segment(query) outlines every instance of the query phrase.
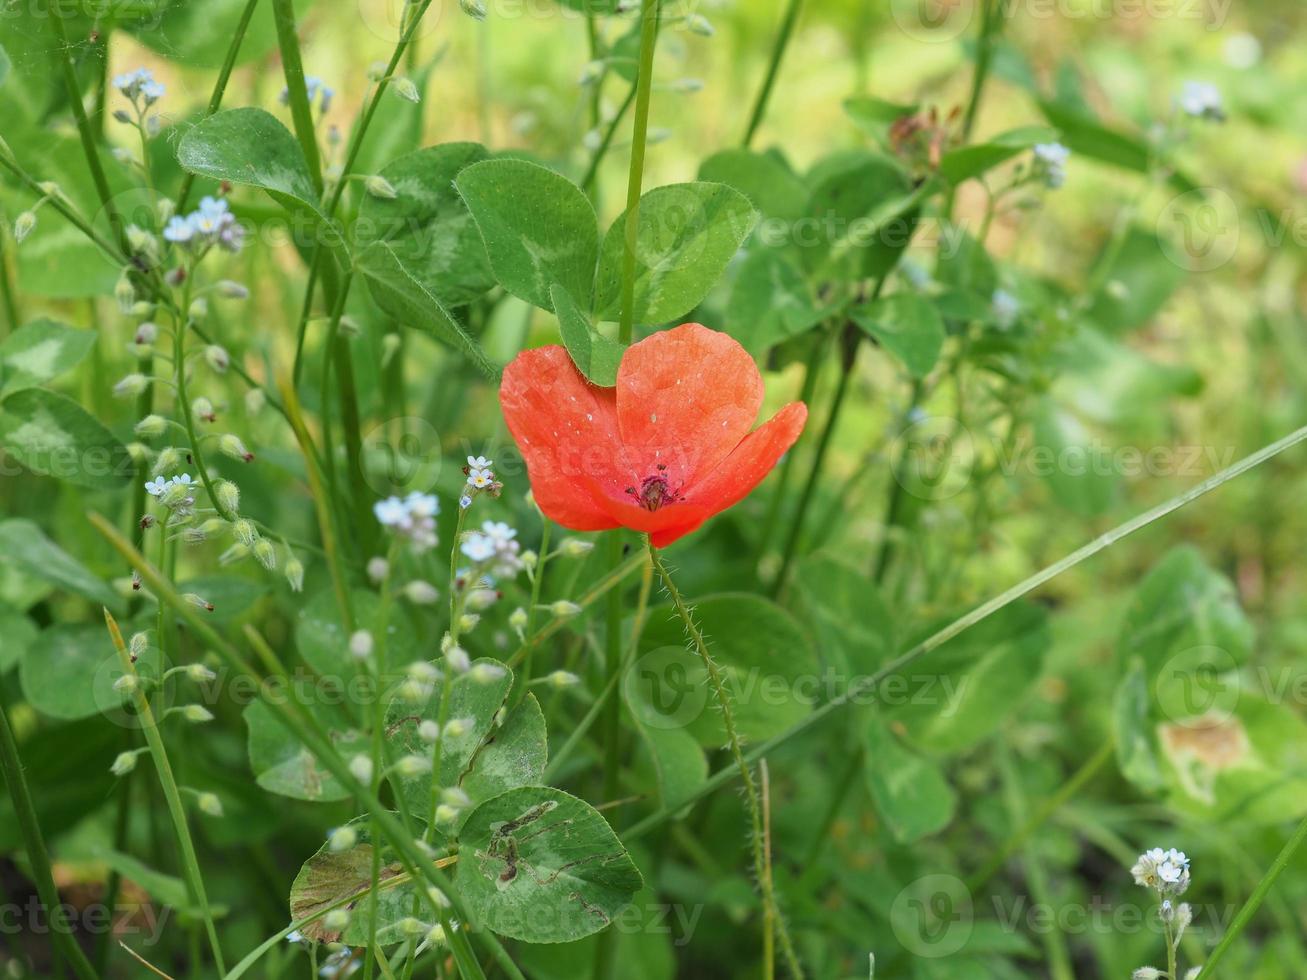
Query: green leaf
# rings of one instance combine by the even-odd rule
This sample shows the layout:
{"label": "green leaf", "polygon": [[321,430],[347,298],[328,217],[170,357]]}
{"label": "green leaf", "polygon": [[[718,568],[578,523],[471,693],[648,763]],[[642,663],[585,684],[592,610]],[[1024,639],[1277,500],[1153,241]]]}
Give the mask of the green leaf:
{"label": "green leaf", "polygon": [[461,832],[456,884],[473,924],[501,935],[533,943],[573,941],[604,929],[642,886],[642,877],[602,815],[582,800],[554,788],[524,787],[508,791],[479,805],[469,816]]}
{"label": "green leaf", "polygon": [[[463,731],[456,735],[447,732],[441,743],[441,757],[435,785],[442,788],[460,786],[475,803],[510,789],[540,782],[546,762],[547,750],[544,717],[534,696],[527,697],[498,723],[497,714],[506,706],[514,675],[505,669],[503,676],[491,681],[479,681],[467,673],[453,678],[449,697],[448,718],[459,720]],[[398,700],[388,709],[388,750],[396,757],[411,753],[430,759],[432,748],[420,738],[418,728],[422,720],[440,721],[443,681],[420,705]],[[400,777],[399,782],[410,811],[425,819],[431,811],[432,776],[425,774],[410,778]],[[503,666],[492,660],[480,660],[487,665]]]}
{"label": "green leaf", "polygon": [[[393,187],[397,195],[393,200],[366,193],[360,206],[355,228],[359,262],[366,262],[369,250],[384,241],[396,261],[446,308],[464,305],[488,291],[495,282],[486,252],[472,216],[453,186],[454,179],[465,166],[486,159],[485,148],[476,143],[451,143],[422,149],[393,161],[379,172]],[[400,99],[386,102],[412,105]]]}
{"label": "green leaf", "polygon": [[1087,316],[1108,334],[1117,335],[1145,324],[1156,315],[1187,276],[1187,270],[1171,258],[1154,231],[1136,226],[1128,231],[1119,248],[1108,256],[1099,255],[1097,262],[1109,261],[1109,265],[1103,276],[1104,287],[1095,294]]}
{"label": "green leaf", "polygon": [[128,483],[135,473],[135,465],[123,444],[75,401],[51,391],[30,387],[8,396],[0,403],[0,444],[4,450],[34,473],[91,489],[116,489]]}
{"label": "green leaf", "polygon": [[[346,799],[351,794],[285,726],[270,707],[261,699],[250,702],[243,714],[248,730],[247,746],[250,764],[258,785],[269,792],[295,799],[317,802],[327,802]],[[330,733],[334,747],[346,760],[358,753],[369,754],[370,746],[366,735],[351,725],[344,708],[334,713],[323,703],[324,699],[310,696],[305,706]],[[277,697],[295,698],[297,693],[283,689],[278,692]]]}
{"label": "green leaf", "polygon": [[[737,728],[745,741],[760,741],[778,734],[808,714],[820,696],[817,658],[801,625],[786,611],[769,600],[750,594],[731,593],[710,596],[697,602],[693,610],[730,695]],[[682,623],[668,605],[653,609],[641,636],[641,649],[646,651],[632,667],[642,700],[661,714],[664,728],[683,727],[703,745],[714,748],[726,744],[726,734],[700,657],[686,647]]]}
{"label": "green leaf", "polygon": [[850,315],[857,325],[902,362],[914,378],[924,378],[937,363],[945,337],[945,327],[942,317],[931,302],[918,294],[902,292],[878,299],[855,309]]}
{"label": "green leaf", "polygon": [[650,756],[659,802],[665,806],[687,798],[708,778],[708,764],[706,754],[695,738],[672,719],[672,725],[668,725],[669,717],[648,699],[653,691],[636,669],[628,669],[623,678],[622,691],[633,722]]}
{"label": "green leaf", "polygon": [[262,109],[247,107],[220,111],[200,122],[182,136],[177,151],[179,163],[188,171],[217,179],[259,187],[290,210],[308,209],[320,215],[320,201],[301,148],[293,134],[276,118]]}
{"label": "green leaf", "polygon": [[865,572],[829,555],[816,554],[802,560],[794,580],[802,599],[803,621],[813,629],[820,649],[827,660],[842,661],[843,668],[865,674],[877,672],[897,651],[895,627],[889,609],[876,586],[868,581]]}
{"label": "green leaf", "polygon": [[[296,617],[295,634],[296,647],[304,661],[321,677],[349,681],[368,673],[349,651],[349,636],[342,623],[334,590],[328,588],[317,593],[299,609]],[[392,609],[387,628],[387,664],[405,666],[418,658],[419,642],[411,623],[400,610]],[[351,603],[357,628],[372,630],[379,617],[381,605],[379,596],[370,590],[358,589],[351,593]]]}
{"label": "green leaf", "polygon": [[939,173],[952,183],[957,184],[979,176],[1040,143],[1050,143],[1056,141],[1059,135],[1058,130],[1040,126],[1028,126],[1007,131],[984,142],[952,149],[941,158]]}
{"label": "green leaf", "polygon": [[1163,783],[1152,727],[1150,707],[1150,686],[1141,660],[1135,659],[1116,689],[1113,703],[1114,743],[1116,758],[1121,773],[1134,784],[1145,789],[1158,789]]}
{"label": "green leaf", "polygon": [[1109,454],[1104,452],[1102,443],[1077,416],[1047,397],[1036,405],[1033,424],[1034,446],[1025,454],[1052,492],[1059,504],[1076,514],[1087,517],[1097,516],[1107,511],[1117,499],[1120,481]]}
{"label": "green leaf", "polygon": [[786,255],[775,249],[759,249],[748,253],[735,278],[727,308],[728,332],[757,357],[784,340],[803,334],[822,321],[829,311],[818,304],[802,273]]}
{"label": "green leaf", "polygon": [[4,636],[4,643],[0,645],[0,673],[7,671],[21,660],[25,653],[36,641],[40,633],[35,623],[22,611],[0,604],[0,636]]}
{"label": "green leaf", "polygon": [[[634,286],[634,321],[643,324],[666,323],[688,313],[705,297],[755,226],[758,215],[744,195],[725,184],[695,182],[659,187],[641,196],[636,236]],[[617,320],[620,314],[622,272],[625,248],[626,213],[613,222],[604,238],[600,263],[597,304],[601,319]]]}
{"label": "green leaf", "polygon": [[[113,685],[123,672],[120,662],[104,627],[60,624],[45,630],[29,648],[19,667],[19,677],[24,696],[35,709],[48,716],[68,720],[76,720],[102,714],[116,717],[126,699],[125,695],[113,689]],[[143,676],[160,678],[160,653],[156,647],[150,647],[137,658],[137,669]]]}
{"label": "green leaf", "polygon": [[[364,815],[348,823],[358,836],[356,845],[335,853],[326,843],[302,865],[290,888],[289,904],[292,920],[308,917],[349,897],[354,898],[346,907],[351,915],[344,930],[329,930],[322,919],[307,925],[300,932],[307,940],[320,943],[342,942],[355,947],[367,947],[372,937],[372,901],[370,893],[373,846],[370,831],[370,818]],[[376,939],[378,946],[394,945],[405,938],[399,923],[414,914],[414,902],[418,902],[418,914],[429,917],[430,911],[416,884],[404,874],[399,864],[381,861],[377,896]]]}
{"label": "green leaf", "polygon": [[404,325],[428,332],[442,342],[464,354],[488,378],[497,379],[501,369],[487,356],[480,344],[446,308],[434,294],[408,270],[387,244],[376,244],[360,258],[358,269],[366,278],[372,298],[383,311]]}
{"label": "green leaf", "polygon": [[910,667],[880,686],[890,719],[902,723],[905,736],[922,749],[936,753],[952,753],[971,748],[993,733],[1015,712],[1038,678],[1051,641],[1045,609],[1023,600],[1009,606],[934,650],[926,669],[916,672]]}
{"label": "green leaf", "polygon": [[[1090,115],[1088,110],[1057,101],[1043,100],[1038,104],[1048,122],[1060,132],[1060,141],[1076,154],[1139,173],[1148,173],[1150,165],[1150,151],[1144,139],[1106,126]],[[1199,188],[1192,180],[1178,170],[1170,176],[1170,183],[1179,190],[1188,192]]]}
{"label": "green leaf", "polygon": [[763,217],[787,221],[802,217],[807,199],[807,191],[801,179],[773,154],[736,148],[719,151],[708,157],[700,164],[698,180],[728,185],[746,196]]}
{"label": "green leaf", "polygon": [[558,318],[563,342],[577,368],[593,383],[602,387],[615,386],[621,359],[625,349],[621,344],[599,333],[588,318],[562,286],[555,285],[551,290],[552,305]]}
{"label": "green leaf", "polygon": [[105,606],[116,612],[123,608],[123,600],[103,580],[49,539],[37,524],[24,518],[11,518],[0,523],[0,562],[12,567],[22,573],[48,582],[68,592],[80,595],[98,605]]}
{"label": "green leaf", "polygon": [[865,775],[868,788],[878,812],[896,840],[902,844],[909,844],[943,830],[955,816],[957,798],[939,765],[911,751],[889,732],[888,728],[877,718],[869,716],[865,732]]}
{"label": "green leaf", "polygon": [[1198,550],[1182,545],[1170,551],[1156,564],[1140,584],[1125,617],[1117,645],[1117,660],[1124,667],[1139,657],[1149,678],[1156,678],[1175,655],[1186,650],[1213,648],[1223,651],[1233,667],[1246,662],[1251,654],[1255,636],[1254,628],[1241,607],[1233,584],[1224,576],[1207,565]]}
{"label": "green leaf", "polygon": [[535,164],[516,159],[494,159],[471,165],[460,172],[454,183],[474,217],[497,280],[509,292],[541,308],[552,310],[551,286],[560,285],[585,308],[590,307],[598,248],[597,220],[591,202],[577,186],[558,173]]}
{"label": "green leaf", "polygon": [[853,255],[862,275],[879,278],[891,269],[909,243],[917,221],[917,206],[934,185],[928,181],[915,188],[909,176],[893,158],[866,151],[849,151],[828,157],[815,166],[809,176],[812,192],[807,208],[807,214],[819,239],[803,251],[809,270],[819,270],[828,260]]}
{"label": "green leaf", "polygon": [[94,346],[96,338],[95,331],[74,328],[55,321],[43,318],[27,323],[5,338],[0,345],[0,396],[25,388],[40,385],[55,378],[76,366]]}

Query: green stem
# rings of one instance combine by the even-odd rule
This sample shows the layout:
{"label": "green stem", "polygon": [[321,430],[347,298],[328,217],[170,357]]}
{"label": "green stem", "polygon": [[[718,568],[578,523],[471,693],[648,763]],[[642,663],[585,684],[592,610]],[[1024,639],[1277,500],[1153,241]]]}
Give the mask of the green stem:
{"label": "green stem", "polygon": [[720,711],[729,747],[743,783],[750,817],[754,869],[762,894],[765,916],[775,923],[789,970],[794,977],[801,979],[804,975],[795,953],[785,924],[777,909],[764,851],[762,809],[758,790],[750,765],[746,760],[735,724],[733,710],[720,670],[710,654],[705,640],[658,552],[650,539],[647,543],[650,560],[671,600],[688,637],[704,665]]}
{"label": "green stem", "polygon": [[590,191],[596,180],[599,167],[610,147],[616,132],[626,113],[634,102],[638,86],[631,85],[625,98],[609,124],[599,145],[594,152],[588,165],[586,172],[581,181],[580,185],[583,190]]}
{"label": "green stem", "polygon": [[1114,749],[1114,742],[1110,737],[1076,772],[1051,795],[1041,803],[1026,821],[1003,844],[978,871],[967,879],[967,888],[972,894],[980,891],[1002,868],[1005,864],[1048,819],[1079,792],[1084,786],[1112,756]]}
{"label": "green stem", "polygon": [[[319,720],[294,698],[286,698],[283,691],[262,699],[276,718],[354,798],[357,805],[375,814],[382,834],[393,846],[402,865],[414,878],[440,889],[450,899],[452,915],[464,922],[470,921],[466,910],[446,875],[426,855],[396,817],[381,802],[370,786],[355,779]],[[260,676],[229,641],[215,630],[112,525],[98,513],[88,512],[87,519],[127,564],[139,573],[143,582],[161,602],[168,604],[186,622],[200,642],[217,654],[235,674],[255,678]],[[501,966],[512,980],[526,980],[494,936],[486,932],[483,936]],[[469,949],[466,936],[460,929],[449,934],[451,949]],[[260,694],[270,693],[261,688]]]}
{"label": "green stem", "polygon": [[[105,238],[96,230],[59,194],[46,200],[47,205],[52,207],[96,245],[114,262],[121,263],[126,261],[125,247],[121,245],[116,246]],[[0,146],[0,165],[7,169],[32,192],[42,199],[46,196],[38,181],[21,166],[17,160],[12,158]]]}
{"label": "green stem", "polygon": [[[1000,742],[998,753],[998,761],[1009,817],[1015,822],[1028,808],[1024,789],[1009,747]],[[1042,935],[1050,980],[1075,980],[1065,936],[1055,921]],[[1025,875],[1033,901],[1044,907],[1053,908],[1046,873],[1038,856],[1032,849],[1023,855]]]}
{"label": "green stem", "polygon": [[[1218,488],[1233,479],[1307,440],[1307,425],[1266,446],[1180,494],[1107,531],[1080,548],[987,601],[917,644],[870,676],[859,679],[843,693],[815,709],[785,731],[753,748],[746,756],[750,761],[772,752],[877,687],[887,678],[1059,575],[1112,546],[1116,543]],[[731,782],[737,774],[727,767],[710,776],[686,797],[663,807],[624,832],[623,839],[628,842],[661,825],[682,809]]]}
{"label": "green stem", "polygon": [[39,897],[50,918],[50,928],[57,951],[81,980],[96,980],[97,975],[76,940],[53,878],[51,865],[39,822],[23,772],[23,767],[4,703],[0,699],[0,766],[19,826]]}
{"label": "green stem", "polygon": [[[766,555],[774,538],[783,502],[788,496],[788,489],[794,470],[797,446],[793,446],[785,455],[778,480],[770,498],[759,546],[759,555]],[[814,394],[828,334],[824,332],[815,338],[804,369],[804,379],[798,399],[806,405],[810,403]]]}
{"label": "green stem", "polygon": [[[899,522],[905,497],[905,489],[902,469],[908,450],[906,443],[901,446],[897,457],[891,464],[889,495],[885,510],[883,538],[880,544],[872,576],[873,582],[879,585],[883,582],[894,548],[892,535]],[[910,419],[914,410],[919,404],[923,389],[923,383],[919,380],[914,381],[909,407],[905,417]]]}
{"label": "green stem", "polygon": [[[387,558],[387,569],[381,588],[377,620],[372,626],[374,662],[373,714],[371,724],[370,755],[372,767],[371,792],[380,797],[385,759],[383,748],[386,708],[384,695],[386,682],[388,622],[391,608],[394,567],[399,555],[399,537],[392,541]],[[372,848],[370,878],[368,956],[365,969],[365,980],[371,980],[374,964],[382,955],[376,941],[379,916],[378,912],[381,848],[378,841],[378,829],[374,813],[370,825],[370,833],[374,844]]]}
{"label": "green stem", "polygon": [[[530,602],[527,611],[527,620],[525,628],[525,636],[531,636],[534,632],[534,624],[539,604],[545,567],[549,557],[549,548],[552,524],[547,518],[542,517],[542,532],[537,565],[532,571]],[[531,652],[529,649],[523,660],[517,683],[520,694],[524,695],[531,678],[532,664]]]}
{"label": "green stem", "polygon": [[124,674],[135,679],[131,695],[150,754],[153,760],[178,841],[184,874],[191,900],[196,903],[201,913],[215,964],[220,974],[226,972],[223,957],[180,792],[151,706],[115,619],[106,608],[104,614],[107,627]]}
{"label": "green stem", "polygon": [[623,345],[631,343],[634,324],[634,289],[639,210],[647,137],[650,97],[652,86],[653,63],[659,24],[659,0],[641,0],[641,24],[638,72],[635,93],[632,148],[629,170],[621,288],[621,301],[618,339]]}
{"label": "green stem", "polygon": [[981,0],[982,17],[971,89],[962,127],[962,142],[969,141],[976,120],[984,89],[991,68],[993,49],[993,38],[1000,20],[999,0]]}
{"label": "green stem", "polygon": [[99,156],[95,132],[87,115],[71,58],[72,47],[69,42],[63,20],[62,9],[52,7],[48,14],[53,26],[60,65],[67,96],[74,116],[86,162],[99,199],[123,254],[130,254],[124,225],[113,199],[113,195]]}
{"label": "green stem", "polygon": [[323,188],[320,157],[312,109],[309,103],[307,89],[297,33],[293,0],[272,0],[273,13],[294,129],[302,150],[315,189],[320,194]]}
{"label": "green stem", "polygon": [[742,146],[748,149],[763,118],[777,77],[782,58],[791,38],[801,5],[801,0],[789,0],[771,54],[766,74],[752,110],[742,142]]}
{"label": "green stem", "polygon": [[846,343],[842,364],[841,372],[826,421],[819,438],[809,474],[804,486],[786,541],[781,565],[772,587],[773,595],[779,595],[784,588],[790,569],[797,555],[798,546],[807,512],[811,504],[833,433],[837,425],[853,372],[858,343]]}
{"label": "green stem", "polygon": [[1303,819],[1284,846],[1237,914],[1230,927],[1214,949],[1195,980],[1206,980],[1212,973],[1216,965],[1245,929],[1280,876],[1286,869],[1297,851],[1307,839],[1307,818]]}
{"label": "green stem", "polygon": [[[208,104],[200,116],[200,122],[214,114],[220,107],[243,41],[259,0],[247,0],[227,51]],[[188,171],[184,176],[177,195],[176,211],[180,213],[184,212],[196,175]]]}
{"label": "green stem", "polygon": [[210,502],[220,517],[229,522],[235,521],[239,516],[225,509],[216,492],[202,453],[200,441],[196,436],[191,405],[187,394],[186,377],[185,339],[190,326],[189,316],[184,309],[189,305],[184,297],[181,312],[175,322],[174,341],[174,358],[177,398],[192,457]]}

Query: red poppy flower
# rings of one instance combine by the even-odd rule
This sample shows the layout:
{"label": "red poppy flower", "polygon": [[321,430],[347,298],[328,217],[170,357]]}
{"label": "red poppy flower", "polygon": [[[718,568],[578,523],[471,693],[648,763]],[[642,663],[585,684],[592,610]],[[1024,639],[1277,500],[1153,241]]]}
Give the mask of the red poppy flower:
{"label": "red poppy flower", "polygon": [[564,347],[554,345],[521,352],[504,370],[499,398],[507,424],[525,459],[535,500],[547,518],[574,530],[589,531],[625,527],[650,534],[654,546],[664,547],[737,502],[755,488],[800,435],[808,414],[804,403],[790,403],[759,428],[750,432],[763,399],[764,384],[752,357],[730,336],[691,322],[656,334],[629,347],[622,357],[615,388],[596,388],[578,371]]}

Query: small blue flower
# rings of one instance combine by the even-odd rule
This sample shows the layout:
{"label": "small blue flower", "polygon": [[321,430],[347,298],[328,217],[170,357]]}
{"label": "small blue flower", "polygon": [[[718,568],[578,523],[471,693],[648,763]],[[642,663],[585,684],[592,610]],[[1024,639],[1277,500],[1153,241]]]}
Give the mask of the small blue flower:
{"label": "small blue flower", "polygon": [[[321,78],[314,76],[306,76],[305,83],[308,104],[312,106],[317,103],[320,113],[324,114],[328,113],[335,94],[334,89],[327,85]],[[279,97],[281,104],[288,105],[290,97],[288,87],[283,87]]]}
{"label": "small blue flower", "polygon": [[154,78],[150,69],[142,67],[131,72],[118,75],[113,80],[113,85],[126,97],[133,102],[142,99],[146,108],[162,98],[165,93],[165,87]]}
{"label": "small blue flower", "polygon": [[1033,148],[1035,159],[1035,172],[1042,177],[1047,187],[1055,190],[1065,183],[1065,167],[1070,155],[1070,150],[1065,146],[1057,142],[1036,144]]}

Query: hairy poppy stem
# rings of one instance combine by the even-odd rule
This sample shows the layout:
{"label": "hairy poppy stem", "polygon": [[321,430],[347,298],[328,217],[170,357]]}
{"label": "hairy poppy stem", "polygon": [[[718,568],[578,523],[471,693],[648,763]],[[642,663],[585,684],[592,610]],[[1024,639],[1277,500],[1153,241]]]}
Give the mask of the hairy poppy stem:
{"label": "hairy poppy stem", "polygon": [[764,840],[762,808],[759,791],[749,764],[745,759],[729,699],[720,670],[712,658],[703,635],[694,622],[691,612],[652,542],[646,538],[651,563],[657,571],[690,640],[706,669],[714,695],[721,712],[729,746],[743,782],[750,815],[754,870],[762,894],[765,920],[774,924],[786,962],[792,976],[800,979],[804,976],[783,918],[777,909]]}

